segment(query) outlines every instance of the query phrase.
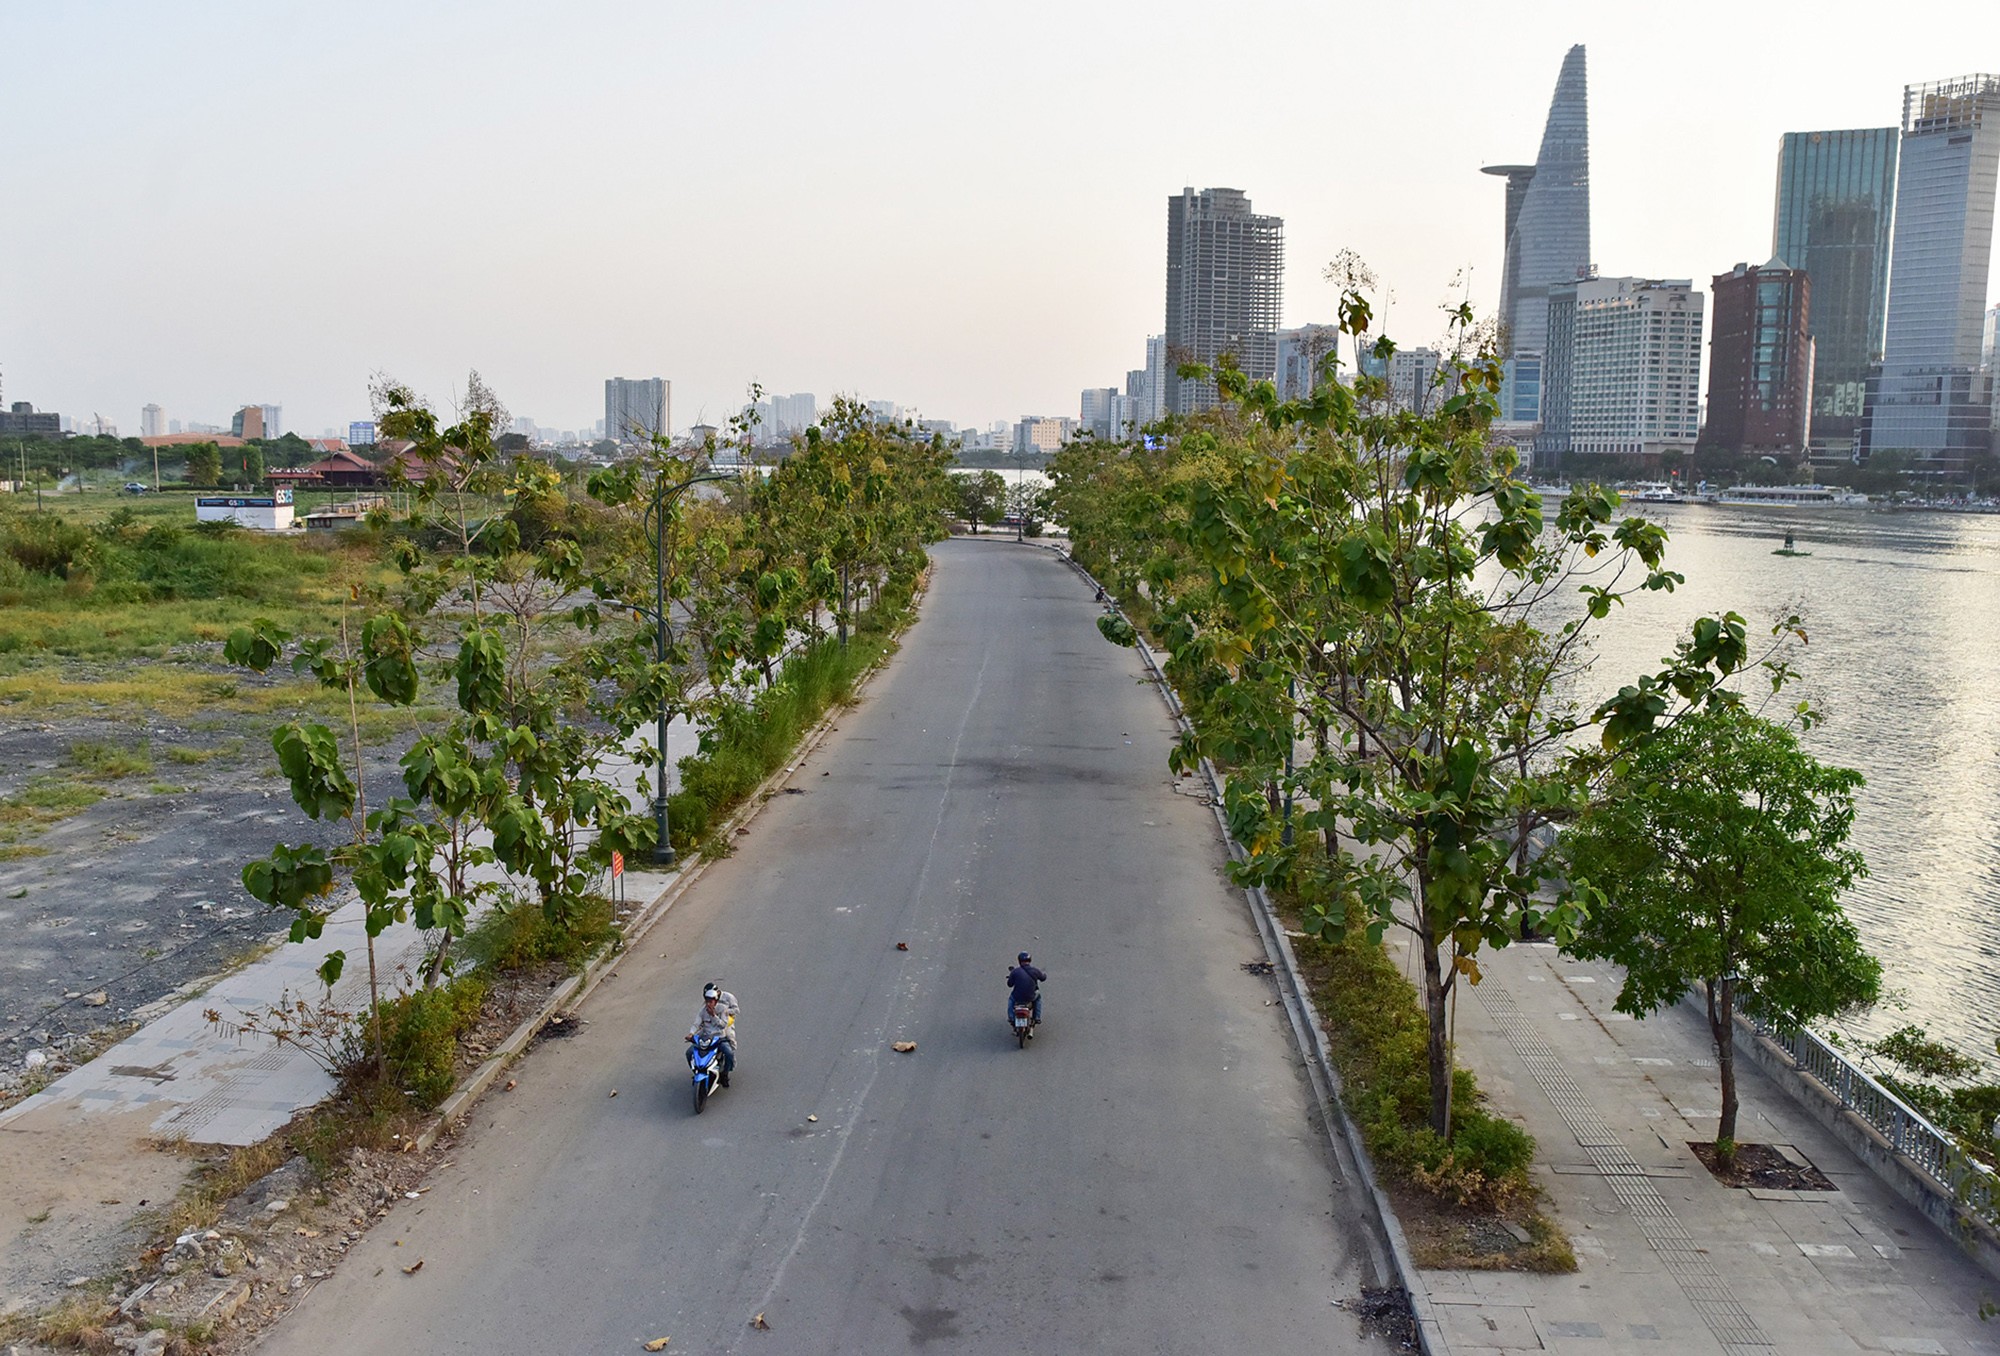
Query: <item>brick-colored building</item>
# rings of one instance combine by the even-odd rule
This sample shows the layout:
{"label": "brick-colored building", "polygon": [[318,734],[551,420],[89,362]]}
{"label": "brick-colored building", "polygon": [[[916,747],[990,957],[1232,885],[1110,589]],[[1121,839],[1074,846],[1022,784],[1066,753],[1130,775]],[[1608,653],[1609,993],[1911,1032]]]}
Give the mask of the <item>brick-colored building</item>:
{"label": "brick-colored building", "polygon": [[1762,267],[1739,264],[1729,273],[1714,276],[1707,414],[1700,441],[1702,447],[1742,454],[1792,458],[1804,453],[1810,433],[1814,348],[1809,328],[1811,284],[1806,274],[1775,257]]}

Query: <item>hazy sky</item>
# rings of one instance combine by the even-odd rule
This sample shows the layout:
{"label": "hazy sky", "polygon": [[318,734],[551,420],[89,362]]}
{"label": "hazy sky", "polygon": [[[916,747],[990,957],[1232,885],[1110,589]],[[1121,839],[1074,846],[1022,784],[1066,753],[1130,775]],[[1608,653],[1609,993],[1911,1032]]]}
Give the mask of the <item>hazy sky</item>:
{"label": "hazy sky", "polygon": [[2000,68],[2000,20],[1991,0],[1934,0],[1915,18],[1879,4],[1394,4],[893,0],[520,4],[0,1],[0,368],[7,398],[137,431],[141,404],[157,401],[171,418],[221,423],[244,402],[282,403],[288,427],[312,436],[365,415],[369,373],[387,370],[443,404],[476,367],[515,413],[560,428],[601,418],[605,376],[669,377],[675,426],[728,415],[752,379],[777,392],[861,393],[962,423],[1075,412],[1081,387],[1119,384],[1163,323],[1165,200],[1183,186],[1236,186],[1287,223],[1286,323],[1333,319],[1323,265],[1343,246],[1358,250],[1395,289],[1389,329],[1410,343],[1433,336],[1454,275],[1469,267],[1475,305],[1496,303],[1503,182],[1477,173],[1483,163],[1533,159],[1562,54],[1578,40],[1589,46],[1594,252],[1603,271],[1698,279],[1770,255],[1776,148],[1782,131],[1894,125],[1904,84]]}

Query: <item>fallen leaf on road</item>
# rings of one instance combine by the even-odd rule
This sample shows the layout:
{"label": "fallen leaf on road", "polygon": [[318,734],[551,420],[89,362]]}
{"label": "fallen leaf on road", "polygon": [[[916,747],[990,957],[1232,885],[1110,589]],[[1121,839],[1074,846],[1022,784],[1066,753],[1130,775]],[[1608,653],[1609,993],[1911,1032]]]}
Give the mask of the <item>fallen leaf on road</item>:
{"label": "fallen leaf on road", "polygon": [[816,1123],[818,1119],[817,1114],[808,1114],[807,1121],[811,1123]]}
{"label": "fallen leaf on road", "polygon": [[424,1264],[424,1259],[419,1258],[416,1262],[409,1266],[402,1269],[404,1274],[413,1274],[420,1270]]}
{"label": "fallen leaf on road", "polygon": [[510,1079],[506,1082],[504,1090],[511,1091],[517,1086],[517,1080],[513,1079]]}
{"label": "fallen leaf on road", "polygon": [[909,943],[900,941],[896,945],[896,949],[900,951],[909,951]]}
{"label": "fallen leaf on road", "polygon": [[892,1043],[892,1050],[899,1053],[907,1053],[914,1052],[917,1048],[917,1043],[913,1041],[898,1041]]}
{"label": "fallen leaf on road", "polygon": [[764,1314],[760,1311],[751,1321],[750,1326],[756,1330],[770,1331],[770,1326],[765,1320]]}
{"label": "fallen leaf on road", "polygon": [[663,1336],[643,1343],[644,1350],[651,1352],[657,1352],[663,1350],[670,1341],[670,1337]]}
{"label": "fallen leaf on road", "polygon": [[609,1096],[610,1098],[614,1098],[620,1094],[615,1088],[610,1091]]}

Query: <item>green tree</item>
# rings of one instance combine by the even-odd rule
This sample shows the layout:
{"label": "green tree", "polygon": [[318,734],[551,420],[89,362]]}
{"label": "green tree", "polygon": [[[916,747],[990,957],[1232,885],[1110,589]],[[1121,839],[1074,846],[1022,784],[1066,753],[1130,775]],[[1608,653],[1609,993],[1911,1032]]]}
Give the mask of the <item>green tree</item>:
{"label": "green tree", "polygon": [[[1166,425],[1172,454],[1159,464],[1144,449],[1070,449],[1057,458],[1055,503],[1070,528],[1077,556],[1137,600],[1169,654],[1167,670],[1197,727],[1173,758],[1183,770],[1206,756],[1227,772],[1225,816],[1249,854],[1239,879],[1278,883],[1290,869],[1297,830],[1318,831],[1347,889],[1306,923],[1326,937],[1344,934],[1351,899],[1377,941],[1392,926],[1409,932],[1418,960],[1428,1031],[1431,1130],[1447,1138],[1452,1124],[1449,999],[1458,981],[1479,982],[1478,953],[1538,927],[1563,932],[1578,910],[1537,900],[1552,868],[1521,847],[1533,828],[1575,814],[1607,757],[1690,705],[1729,699],[1718,685],[1749,657],[1743,621],[1733,614],[1704,619],[1661,671],[1640,676],[1598,709],[1577,709],[1562,693],[1587,660],[1590,631],[1633,591],[1672,589],[1681,578],[1664,568],[1665,534],[1655,522],[1620,515],[1616,493],[1581,485],[1551,512],[1518,474],[1511,449],[1488,440],[1500,371],[1463,307],[1452,313],[1453,353],[1422,416],[1401,406],[1382,377],[1342,378],[1331,360],[1311,397],[1287,403],[1225,362],[1213,375],[1225,406],[1216,415]],[[1340,325],[1356,339],[1368,332],[1373,310],[1350,262]],[[1605,750],[1581,759],[1564,754],[1592,730]],[[1396,347],[1381,337],[1372,352],[1385,369]]]}
{"label": "green tree", "polygon": [[242,464],[242,482],[249,487],[256,487],[264,483],[266,472],[262,448],[253,445],[245,448]]}
{"label": "green tree", "polygon": [[982,524],[994,524],[1001,520],[1007,485],[997,471],[985,470],[954,477],[954,487],[957,492],[957,511],[976,534]]}
{"label": "green tree", "polygon": [[186,461],[184,479],[190,486],[209,487],[220,485],[222,477],[221,457],[219,446],[212,442],[199,442],[188,445],[185,452]]}
{"label": "green tree", "polygon": [[1722,1102],[1716,1142],[1727,1152],[1734,1146],[1739,1106],[1734,1064],[1734,1013],[1740,1008],[1776,1025],[1793,1026],[1874,1001],[1879,996],[1881,965],[1864,951],[1839,895],[1867,871],[1861,853],[1847,845],[1860,773],[1821,764],[1801,747],[1792,730],[1726,703],[1689,714],[1644,743],[1563,841],[1559,852],[1572,878],[1593,888],[1600,898],[1567,950],[1580,957],[1613,960],[1627,972],[1615,1007],[1633,1016],[1647,1016],[1700,985],[1718,1061]]}

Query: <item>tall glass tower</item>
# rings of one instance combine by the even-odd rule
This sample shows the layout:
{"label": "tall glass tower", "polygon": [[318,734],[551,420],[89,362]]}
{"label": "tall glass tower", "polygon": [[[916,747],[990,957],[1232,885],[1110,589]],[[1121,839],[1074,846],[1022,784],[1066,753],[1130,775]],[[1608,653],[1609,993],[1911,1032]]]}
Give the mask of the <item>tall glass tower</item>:
{"label": "tall glass tower", "polygon": [[1987,448],[1991,409],[1980,374],[1982,329],[1995,219],[1996,186],[2000,186],[2000,77],[1981,74],[1906,87],[1883,365],[1869,416],[1868,439],[1870,451],[1901,450],[1942,472],[1961,471],[1967,458]]}
{"label": "tall glass tower", "polygon": [[1584,45],[1571,47],[1562,64],[1535,164],[1490,166],[1484,172],[1507,178],[1505,258],[1499,314],[1503,327],[1503,355],[1507,360],[1507,389],[1503,394],[1503,419],[1530,423],[1539,418],[1543,357],[1547,340],[1549,286],[1586,277],[1591,263],[1586,58]]}
{"label": "tall glass tower", "polygon": [[1815,345],[1811,406],[1811,451],[1821,461],[1848,460],[1859,442],[1869,366],[1881,359],[1888,282],[1899,129],[1892,128],[1786,133],[1782,139],[1778,166],[1773,251],[1777,261],[1808,274],[1811,288],[1810,329]]}

